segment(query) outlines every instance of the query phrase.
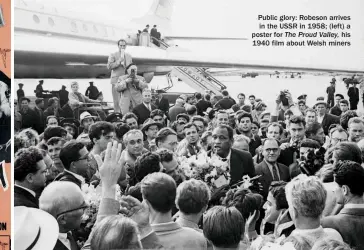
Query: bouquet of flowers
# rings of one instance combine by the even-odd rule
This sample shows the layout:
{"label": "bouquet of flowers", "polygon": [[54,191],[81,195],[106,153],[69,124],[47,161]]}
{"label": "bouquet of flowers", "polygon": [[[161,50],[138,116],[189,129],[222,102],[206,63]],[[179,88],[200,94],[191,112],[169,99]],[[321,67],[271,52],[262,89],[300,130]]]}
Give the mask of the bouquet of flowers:
{"label": "bouquet of flowers", "polygon": [[229,184],[230,180],[230,172],[228,162],[223,162],[218,156],[214,155],[208,157],[207,153],[204,152],[197,155],[192,156],[188,158],[186,157],[180,157],[179,161],[180,161],[181,170],[184,171],[185,175],[190,178],[198,179],[203,181],[209,186],[212,191],[224,185]]}
{"label": "bouquet of flowers", "polygon": [[253,241],[250,247],[250,249],[270,250],[270,249],[275,250],[296,250],[293,243],[291,242],[284,242],[285,237],[283,236],[277,239],[272,238],[267,236],[260,236],[255,240]]}

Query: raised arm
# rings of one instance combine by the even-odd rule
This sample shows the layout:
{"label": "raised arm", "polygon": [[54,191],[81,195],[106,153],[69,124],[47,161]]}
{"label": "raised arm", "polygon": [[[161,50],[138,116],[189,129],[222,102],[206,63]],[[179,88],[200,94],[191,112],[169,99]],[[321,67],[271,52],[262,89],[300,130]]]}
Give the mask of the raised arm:
{"label": "raised arm", "polygon": [[121,60],[119,59],[120,60],[116,60],[115,56],[112,54],[110,55],[109,56],[107,66],[108,69],[111,70],[112,70],[120,66],[121,64]]}

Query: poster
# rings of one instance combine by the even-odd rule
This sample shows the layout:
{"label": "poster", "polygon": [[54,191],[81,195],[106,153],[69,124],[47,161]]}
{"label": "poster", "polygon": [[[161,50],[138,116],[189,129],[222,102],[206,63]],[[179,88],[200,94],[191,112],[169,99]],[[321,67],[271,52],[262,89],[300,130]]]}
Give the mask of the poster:
{"label": "poster", "polygon": [[11,148],[10,144],[11,136],[11,116],[10,101],[9,101],[11,94],[11,20],[11,0],[0,0],[0,104],[0,181],[0,200],[1,204],[0,209],[0,249],[5,250],[10,249],[11,221],[11,194],[12,190],[11,185],[11,167],[10,163],[11,155]]}

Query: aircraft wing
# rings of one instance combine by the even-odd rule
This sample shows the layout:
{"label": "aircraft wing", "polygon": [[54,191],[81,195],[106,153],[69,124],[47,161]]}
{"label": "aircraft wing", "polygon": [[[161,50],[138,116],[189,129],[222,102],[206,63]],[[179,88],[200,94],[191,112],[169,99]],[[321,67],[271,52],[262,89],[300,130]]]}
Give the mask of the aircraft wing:
{"label": "aircraft wing", "polygon": [[[53,65],[63,66],[81,64],[79,65],[104,66],[107,62],[109,54],[117,50],[117,46],[107,44],[90,41],[90,42],[44,36],[19,36],[15,35],[14,46],[15,78],[21,77],[17,72],[17,65],[29,65],[33,66],[38,65],[46,67]],[[334,67],[330,65],[318,64],[293,63],[285,64],[273,62],[271,58],[267,54],[267,60],[244,57],[244,54],[238,58],[206,57],[192,53],[184,52],[176,52],[149,47],[131,46],[127,48],[127,52],[131,54],[136,65],[165,66],[206,67],[213,68],[232,68],[257,69],[287,71],[295,71],[351,73],[364,73],[364,67],[353,68],[341,67]]]}

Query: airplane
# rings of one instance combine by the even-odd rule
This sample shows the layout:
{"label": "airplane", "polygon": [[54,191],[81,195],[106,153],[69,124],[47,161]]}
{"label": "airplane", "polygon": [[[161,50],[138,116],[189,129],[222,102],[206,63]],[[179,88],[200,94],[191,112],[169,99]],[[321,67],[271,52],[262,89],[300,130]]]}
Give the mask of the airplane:
{"label": "airplane", "polygon": [[[271,70],[324,72],[333,71],[340,73],[364,73],[364,68],[353,69],[328,67],[324,65],[296,64],[286,64],[268,63],[264,60],[220,58],[204,58],[174,46],[163,50],[150,42],[149,34],[141,33],[141,37],[148,35],[147,39],[143,41],[137,34],[137,28],[141,29],[147,24],[157,24],[160,30],[168,29],[173,9],[174,0],[155,0],[150,10],[146,16],[132,21],[130,26],[119,27],[71,18],[56,12],[47,11],[22,0],[16,0],[14,12],[15,16],[14,23],[14,72],[15,78],[40,78],[45,79],[54,78],[67,79],[90,78],[105,78],[110,76],[110,72],[105,66],[110,53],[117,51],[117,42],[121,37],[126,39],[128,45],[126,51],[132,55],[133,61],[138,67],[138,74],[143,75],[147,82],[151,81],[155,75],[165,75],[171,72],[173,66],[219,68],[240,68],[258,70]],[[178,37],[179,39],[210,39],[233,40],[242,38],[220,38]],[[166,35],[165,40],[178,38],[172,35]],[[145,46],[138,45],[139,41]]]}

